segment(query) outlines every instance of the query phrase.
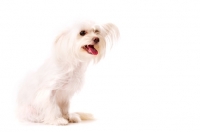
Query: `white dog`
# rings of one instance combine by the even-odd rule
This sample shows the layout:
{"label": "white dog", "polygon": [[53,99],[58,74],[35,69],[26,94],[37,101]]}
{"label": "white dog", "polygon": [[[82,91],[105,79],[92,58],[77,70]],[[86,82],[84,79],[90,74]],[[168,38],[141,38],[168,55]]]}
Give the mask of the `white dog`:
{"label": "white dog", "polygon": [[85,21],[73,24],[57,37],[53,46],[53,51],[51,55],[41,67],[35,72],[27,76],[21,86],[18,94],[17,101],[17,114],[20,119],[26,121],[49,124],[56,125],[65,125],[71,122],[79,122],[83,120],[91,119],[93,117],[89,114],[79,113],[68,113],[71,98],[74,94],[76,92],[81,89],[82,84],[84,79],[84,74],[86,70],[89,63],[93,61],[95,63],[99,62],[105,54],[108,43],[111,45],[118,39],[119,35],[119,30],[115,25],[111,23],[101,24],[97,24],[91,21]]}

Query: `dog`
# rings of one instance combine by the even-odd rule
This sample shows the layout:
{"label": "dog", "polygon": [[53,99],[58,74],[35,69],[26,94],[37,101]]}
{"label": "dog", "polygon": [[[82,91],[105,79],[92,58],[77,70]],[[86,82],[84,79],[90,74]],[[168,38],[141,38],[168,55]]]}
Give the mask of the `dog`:
{"label": "dog", "polygon": [[96,64],[105,56],[106,50],[108,46],[112,46],[118,39],[120,35],[119,30],[117,26],[111,23],[99,24],[93,21],[89,21],[85,21],[77,22],[71,25],[60,34],[55,40],[50,57],[46,60],[42,66],[38,68],[35,72],[28,75],[20,86],[17,98],[17,116],[21,121],[25,121],[37,123],[42,123],[52,125],[66,125],[70,123],[77,123],[83,120],[89,120],[94,118],[91,114],[83,113],[69,113],[70,100],[75,93],[80,90],[83,84],[84,80],[84,75],[87,69],[88,65],[92,62]]}

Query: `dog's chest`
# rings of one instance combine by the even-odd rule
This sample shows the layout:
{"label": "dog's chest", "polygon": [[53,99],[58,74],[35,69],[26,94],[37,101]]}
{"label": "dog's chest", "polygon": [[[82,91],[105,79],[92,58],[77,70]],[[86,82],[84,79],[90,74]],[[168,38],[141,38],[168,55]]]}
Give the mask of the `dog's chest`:
{"label": "dog's chest", "polygon": [[64,76],[63,77],[59,82],[59,84],[60,88],[58,89],[56,93],[57,101],[61,103],[62,102],[67,100],[73,96],[75,92],[79,91],[81,88],[83,84],[84,76],[84,74],[82,72],[78,71],[76,72],[69,73]]}
{"label": "dog's chest", "polygon": [[81,66],[80,68],[78,68],[72,72],[65,74],[60,81],[57,82],[59,82],[61,87],[63,87],[60,89],[65,89],[65,90],[73,92],[74,90],[75,92],[80,89],[83,83],[84,79],[84,68],[83,70]]}

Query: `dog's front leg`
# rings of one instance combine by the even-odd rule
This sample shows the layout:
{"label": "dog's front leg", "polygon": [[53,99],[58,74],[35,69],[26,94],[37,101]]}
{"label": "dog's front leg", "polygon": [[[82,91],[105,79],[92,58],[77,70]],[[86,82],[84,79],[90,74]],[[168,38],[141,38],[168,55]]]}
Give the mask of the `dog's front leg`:
{"label": "dog's front leg", "polygon": [[40,105],[41,112],[40,115],[41,116],[43,117],[43,121],[45,124],[58,125],[66,125],[70,122],[64,118],[63,118],[61,110],[58,104],[57,103],[56,98],[54,92],[55,94],[55,91],[43,90],[40,91],[40,92],[42,96],[37,96],[38,101],[37,101]]}
{"label": "dog's front leg", "polygon": [[69,101],[67,101],[60,106],[62,106],[61,109],[63,117],[69,121],[71,123],[77,123],[81,121],[81,119],[79,115],[75,113],[69,113],[69,105],[70,105]]}

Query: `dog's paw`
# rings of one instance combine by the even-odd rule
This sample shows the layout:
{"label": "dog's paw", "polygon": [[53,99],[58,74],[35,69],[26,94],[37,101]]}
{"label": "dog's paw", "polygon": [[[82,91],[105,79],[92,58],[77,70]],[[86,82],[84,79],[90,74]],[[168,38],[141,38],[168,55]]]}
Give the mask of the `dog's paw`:
{"label": "dog's paw", "polygon": [[69,121],[63,118],[59,118],[55,119],[56,120],[46,122],[46,124],[55,125],[65,125],[69,124]]}
{"label": "dog's paw", "polygon": [[75,113],[71,113],[71,115],[70,113],[68,119],[70,123],[76,123],[81,122],[81,119],[79,115]]}

